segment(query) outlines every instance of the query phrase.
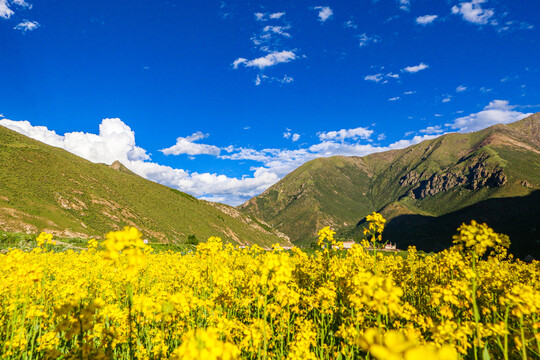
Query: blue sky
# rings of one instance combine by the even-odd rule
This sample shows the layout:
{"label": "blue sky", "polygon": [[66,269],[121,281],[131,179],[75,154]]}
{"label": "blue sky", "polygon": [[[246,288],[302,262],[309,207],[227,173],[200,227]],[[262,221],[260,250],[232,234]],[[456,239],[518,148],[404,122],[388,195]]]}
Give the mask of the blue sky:
{"label": "blue sky", "polygon": [[126,1],[0,0],[0,43],[3,50],[0,59],[0,124],[95,162],[120,161],[140,175],[202,198],[236,205],[260,193],[301,164],[318,156],[365,155],[378,151],[400,148],[449,132],[470,132],[498,123],[508,123],[540,110],[540,47],[539,0],[464,0],[234,1]]}

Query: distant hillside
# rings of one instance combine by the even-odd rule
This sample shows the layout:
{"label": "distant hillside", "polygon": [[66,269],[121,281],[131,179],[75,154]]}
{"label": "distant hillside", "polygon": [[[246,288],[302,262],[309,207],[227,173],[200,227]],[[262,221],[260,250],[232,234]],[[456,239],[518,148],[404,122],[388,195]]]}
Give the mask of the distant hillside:
{"label": "distant hillside", "polygon": [[[239,207],[241,211],[263,219],[288,235],[293,242],[304,244],[312,242],[318,229],[328,225],[340,230],[347,236],[357,236],[356,225],[371,211],[381,211],[389,220],[404,215],[420,215],[426,217],[439,217],[479,203],[488,199],[522,197],[530,195],[534,190],[540,189],[540,112],[510,125],[496,125],[478,132],[466,134],[452,133],[404,149],[373,154],[363,157],[336,157],[315,159],[301,166],[260,195],[251,199]],[[504,212],[506,209],[480,207],[482,211]],[[533,214],[540,214],[540,206],[529,203]],[[471,218],[480,218],[482,214],[474,211],[468,213]],[[539,237],[538,232],[534,232],[534,225],[529,224],[532,232],[530,238]],[[450,226],[455,230],[461,223],[455,222]],[[412,243],[418,240],[410,238]]]}
{"label": "distant hillside", "polygon": [[168,242],[183,241],[192,234],[202,241],[213,235],[234,243],[254,243],[266,246],[277,242],[288,244],[288,238],[252,216],[241,214],[235,207],[199,200],[187,194],[144,179],[136,175],[117,161],[110,166],[90,162],[58,148],[46,145],[0,126],[0,230],[16,232],[31,232],[48,231],[60,236],[101,237],[107,232],[128,225],[137,226],[146,237],[156,241]]}

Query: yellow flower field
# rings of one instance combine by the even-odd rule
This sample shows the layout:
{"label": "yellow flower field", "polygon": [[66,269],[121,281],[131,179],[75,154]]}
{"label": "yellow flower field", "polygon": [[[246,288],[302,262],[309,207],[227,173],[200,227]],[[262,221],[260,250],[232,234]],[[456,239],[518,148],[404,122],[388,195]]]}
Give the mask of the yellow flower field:
{"label": "yellow flower field", "polygon": [[[368,253],[361,244],[342,251],[329,228],[321,229],[319,241],[323,249],[312,256],[299,249],[284,252],[278,245],[268,252],[256,246],[241,250],[214,237],[197,246],[197,251],[186,255],[170,252],[155,253],[142,241],[140,232],[133,228],[109,233],[102,245],[92,239],[84,251],[51,252],[52,238],[43,233],[38,239],[37,246],[32,252],[13,250],[0,256],[0,358],[7,359],[361,359],[532,359],[540,357],[540,262],[527,264],[507,257],[508,239],[483,225],[474,222],[461,226],[454,238],[455,247],[434,255],[421,255],[409,247],[407,257]],[[372,216],[372,226],[367,231],[378,241],[384,227],[383,217]]]}

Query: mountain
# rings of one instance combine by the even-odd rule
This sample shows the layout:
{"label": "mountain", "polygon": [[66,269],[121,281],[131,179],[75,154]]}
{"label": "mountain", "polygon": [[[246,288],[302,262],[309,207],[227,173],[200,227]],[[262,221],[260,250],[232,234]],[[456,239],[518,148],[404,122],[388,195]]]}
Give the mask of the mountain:
{"label": "mountain", "polygon": [[[466,134],[452,133],[403,149],[372,154],[364,157],[347,157],[341,156],[315,159],[301,166],[260,195],[251,199],[238,208],[243,212],[261,218],[289,236],[294,243],[307,244],[312,242],[321,227],[330,226],[338,230],[346,237],[359,237],[363,218],[373,211],[381,212],[391,222],[401,216],[418,216],[436,221],[439,217],[468,208],[467,217],[471,219],[483,217],[482,212],[507,212],[499,207],[497,201],[484,203],[489,199],[527,197],[540,188],[540,112],[520,121],[506,125],[496,125],[480,131]],[[536,215],[528,225],[531,241],[540,237],[539,203],[528,202],[530,212]],[[421,240],[404,233],[404,242],[412,244]],[[451,237],[461,221],[451,221],[452,234],[443,234]],[[496,230],[498,224],[488,224]],[[515,227],[526,226],[518,222]],[[491,204],[488,209],[484,204]]]}
{"label": "mountain", "polygon": [[265,247],[277,242],[289,244],[288,238],[252,216],[242,214],[233,207],[200,200],[174,189],[146,180],[132,172],[119,162],[109,165],[92,163],[61,149],[47,145],[0,126],[0,229],[13,232],[33,232],[46,231],[63,237],[101,237],[107,232],[128,225],[135,226],[141,230],[144,236],[154,241],[167,242],[184,241],[190,235],[195,235],[200,241],[216,235],[233,243],[259,244]]}

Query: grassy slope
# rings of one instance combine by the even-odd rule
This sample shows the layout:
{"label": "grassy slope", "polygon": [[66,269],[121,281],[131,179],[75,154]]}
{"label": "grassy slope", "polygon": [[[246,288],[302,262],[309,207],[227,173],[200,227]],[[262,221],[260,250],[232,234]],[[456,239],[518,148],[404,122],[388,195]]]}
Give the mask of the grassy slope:
{"label": "grassy slope", "polygon": [[[373,154],[365,157],[345,157],[319,158],[304,164],[259,196],[252,199],[239,208],[244,212],[254,214],[280,229],[298,243],[310,243],[314,238],[317,230],[326,225],[343,230],[349,229],[372,211],[381,211],[390,218],[404,214],[418,214],[428,216],[440,216],[491,198],[525,196],[540,187],[540,113],[510,125],[498,125],[471,134],[449,134],[405,149]],[[503,170],[509,182],[501,187],[486,187],[474,190],[461,186],[420,199],[414,199],[408,193],[420,184],[400,185],[400,179],[414,171],[419,177],[419,182],[428,180],[433,174],[466,173],[468,167],[481,162],[487,170]],[[533,188],[522,185],[523,180]]]}
{"label": "grassy slope", "polygon": [[67,237],[101,236],[105,233],[129,225],[137,226],[148,239],[165,242],[184,241],[188,235],[195,234],[199,240],[205,240],[210,236],[219,236],[228,241],[266,245],[277,242],[288,243],[285,239],[279,238],[273,230],[267,231],[255,221],[229,206],[198,200],[189,195],[141,178],[118,164],[114,167],[90,162],[60,149],[43,144],[0,126],[0,224],[0,228],[9,231],[35,232],[45,230]]}

